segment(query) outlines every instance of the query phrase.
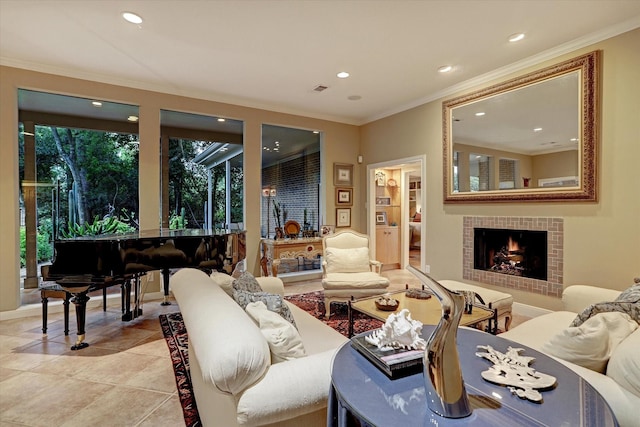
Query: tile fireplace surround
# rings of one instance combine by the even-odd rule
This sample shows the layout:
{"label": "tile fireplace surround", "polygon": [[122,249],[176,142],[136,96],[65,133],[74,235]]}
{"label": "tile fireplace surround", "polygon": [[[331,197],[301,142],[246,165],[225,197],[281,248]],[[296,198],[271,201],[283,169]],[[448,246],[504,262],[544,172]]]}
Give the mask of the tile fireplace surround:
{"label": "tile fireplace surround", "polygon": [[[480,217],[464,216],[463,221],[463,278],[472,281],[554,297],[560,298],[563,290],[563,218],[527,217]],[[547,281],[474,269],[474,228],[510,229],[515,230],[547,231]]]}

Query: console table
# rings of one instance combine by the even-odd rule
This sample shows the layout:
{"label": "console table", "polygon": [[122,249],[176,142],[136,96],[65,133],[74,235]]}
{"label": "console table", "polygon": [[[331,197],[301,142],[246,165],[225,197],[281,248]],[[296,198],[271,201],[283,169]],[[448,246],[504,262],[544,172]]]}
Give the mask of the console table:
{"label": "console table", "polygon": [[[388,426],[418,427],[433,426],[565,426],[600,427],[619,426],[608,404],[599,393],[581,377],[555,360],[539,352],[506,339],[461,326],[458,331],[457,343],[465,385],[473,410],[469,417],[458,419],[444,418],[433,413],[427,406],[423,373],[392,380],[379,370],[352,347],[350,342],[345,343],[335,355],[332,370],[332,385],[329,397],[327,426],[345,427],[352,424],[355,417],[362,425],[379,427]],[[536,403],[516,397],[505,387],[493,384],[483,379],[480,373],[491,366],[490,362],[475,355],[477,345],[491,345],[496,351],[505,352],[508,346],[524,349],[523,355],[536,357],[531,366],[538,371],[557,377],[557,384],[552,390],[542,391],[543,403]],[[425,340],[429,337],[435,326],[424,325],[422,333]]]}
{"label": "console table", "polygon": [[294,259],[298,258],[313,259],[322,254],[322,237],[313,237],[311,238],[283,239],[272,240],[274,239],[265,239],[261,240],[262,252],[261,264],[263,276],[269,276],[268,266],[268,262],[272,262],[272,275],[276,278],[278,267],[282,259]]}

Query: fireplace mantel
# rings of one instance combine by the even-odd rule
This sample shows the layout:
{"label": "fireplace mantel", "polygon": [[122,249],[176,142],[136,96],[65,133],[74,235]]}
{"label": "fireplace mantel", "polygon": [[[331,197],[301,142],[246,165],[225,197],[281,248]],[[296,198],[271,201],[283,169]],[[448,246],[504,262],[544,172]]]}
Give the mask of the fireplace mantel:
{"label": "fireplace mantel", "polygon": [[[472,281],[554,297],[560,298],[563,290],[563,218],[527,217],[490,217],[464,216],[463,221],[463,278]],[[474,269],[474,228],[491,228],[498,229],[547,231],[547,280],[542,280],[503,274],[490,271]]]}

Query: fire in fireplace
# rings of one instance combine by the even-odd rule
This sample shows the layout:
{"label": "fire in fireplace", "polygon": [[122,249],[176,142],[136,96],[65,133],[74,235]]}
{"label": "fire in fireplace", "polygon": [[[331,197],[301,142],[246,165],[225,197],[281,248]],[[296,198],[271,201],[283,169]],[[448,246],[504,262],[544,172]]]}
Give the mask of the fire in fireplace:
{"label": "fire in fireplace", "polygon": [[498,273],[526,277],[543,280],[547,280],[547,231],[541,231],[480,228],[479,228],[474,228],[474,269],[492,271]]}

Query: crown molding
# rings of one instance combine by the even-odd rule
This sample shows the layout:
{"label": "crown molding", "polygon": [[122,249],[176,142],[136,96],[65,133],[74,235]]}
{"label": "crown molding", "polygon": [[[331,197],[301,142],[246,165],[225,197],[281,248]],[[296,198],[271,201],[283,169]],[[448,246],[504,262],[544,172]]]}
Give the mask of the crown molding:
{"label": "crown molding", "polygon": [[361,125],[375,121],[425,104],[457,93],[476,88],[490,82],[563,55],[630,31],[640,27],[640,15],[623,22],[573,40],[519,61],[467,80],[434,93],[380,114],[366,119]]}

